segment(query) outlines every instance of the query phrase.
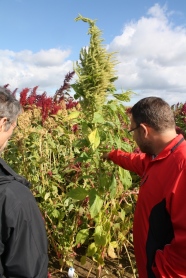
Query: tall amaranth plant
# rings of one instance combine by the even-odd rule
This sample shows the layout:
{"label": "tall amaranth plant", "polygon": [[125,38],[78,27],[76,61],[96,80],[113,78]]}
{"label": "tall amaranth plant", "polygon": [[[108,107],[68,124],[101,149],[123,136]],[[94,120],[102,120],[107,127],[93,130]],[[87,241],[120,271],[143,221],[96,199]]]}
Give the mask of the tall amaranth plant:
{"label": "tall amaranth plant", "polygon": [[95,24],[96,21],[79,15],[75,20],[77,21],[81,20],[89,24],[89,28],[88,33],[90,36],[90,44],[86,49],[85,47],[81,49],[80,54],[79,61],[77,61],[74,69],[78,77],[77,81],[72,86],[75,92],[74,96],[76,99],[80,98],[81,105],[86,116],[90,119],[94,114],[94,112],[101,110],[104,103],[105,103],[107,96],[114,93],[116,89],[115,90],[114,82],[117,78],[115,74],[114,66],[116,65],[116,61],[112,58],[114,53],[108,53],[106,49],[102,44],[103,40],[101,37],[102,33]]}
{"label": "tall amaranth plant", "polygon": [[124,139],[129,141],[128,137],[127,126],[129,121],[125,107],[116,100],[107,100],[108,95],[112,96],[121,101],[128,101],[130,92],[117,94],[114,82],[117,78],[114,69],[116,62],[113,57],[113,53],[108,53],[105,47],[102,45],[101,32],[95,25],[95,21],[80,16],[76,18],[76,21],[81,20],[89,24],[90,45],[86,48],[82,48],[80,54],[80,59],[76,64],[75,71],[78,77],[75,84],[71,85],[75,91],[75,98],[80,100],[81,110],[76,119],[78,126],[78,138],[73,142],[73,146],[75,162],[79,163],[81,173],[76,184],[67,192],[67,196],[80,204],[77,223],[83,223],[77,227],[77,233],[75,238],[77,247],[83,244],[88,245],[85,253],[81,260],[82,264],[86,262],[86,257],[92,257],[97,265],[97,272],[96,277],[101,277],[101,270],[104,265],[106,256],[114,258],[119,257],[116,253],[120,252],[126,241],[126,235],[130,233],[131,225],[131,218],[127,213],[132,209],[132,205],[128,206],[125,194],[132,184],[132,179],[129,172],[121,168],[118,171],[118,167],[107,162],[103,162],[101,158],[102,152],[107,151],[113,147],[119,148],[130,151],[131,147]]}

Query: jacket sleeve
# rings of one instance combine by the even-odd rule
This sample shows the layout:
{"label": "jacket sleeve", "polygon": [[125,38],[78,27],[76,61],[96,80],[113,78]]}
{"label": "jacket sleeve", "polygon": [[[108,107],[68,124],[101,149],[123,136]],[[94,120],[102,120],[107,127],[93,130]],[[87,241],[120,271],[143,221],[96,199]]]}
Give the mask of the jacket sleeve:
{"label": "jacket sleeve", "polygon": [[174,232],[174,237],[170,244],[166,245],[163,250],[157,250],[155,257],[155,265],[153,266],[153,270],[156,277],[186,277],[186,197],[185,199],[186,193],[186,165],[183,170],[177,175],[177,179],[175,183],[174,189],[171,196],[167,200],[167,209],[170,215],[173,226]]}
{"label": "jacket sleeve", "polygon": [[113,161],[114,163],[127,170],[134,172],[140,176],[142,176],[144,172],[146,161],[147,163],[148,158],[146,158],[146,155],[142,153],[140,154],[133,153],[129,153],[119,150],[114,150],[109,153],[109,160]]}
{"label": "jacket sleeve", "polygon": [[5,244],[5,254],[3,258],[4,272],[5,277],[14,278],[22,277],[23,278],[47,278],[48,270],[47,239],[43,220],[37,204],[34,199],[27,202],[27,207],[23,207],[23,204],[18,204],[11,213],[7,217],[7,240]]}

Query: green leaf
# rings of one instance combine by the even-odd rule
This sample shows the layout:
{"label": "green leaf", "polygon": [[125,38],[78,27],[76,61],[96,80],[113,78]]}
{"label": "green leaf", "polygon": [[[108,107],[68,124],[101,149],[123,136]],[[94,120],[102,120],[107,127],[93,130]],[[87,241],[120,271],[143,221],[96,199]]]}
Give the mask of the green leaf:
{"label": "green leaf", "polygon": [[112,227],[115,232],[119,232],[121,228],[120,223],[115,223],[115,225],[114,223]]}
{"label": "green leaf", "polygon": [[83,139],[85,138],[81,139],[76,140],[78,141],[73,142],[73,145],[79,148],[86,147],[90,146],[89,145],[89,143],[88,139]]}
{"label": "green leaf", "polygon": [[77,200],[81,200],[85,199],[85,198],[88,194],[87,190],[83,189],[85,188],[78,187],[78,188],[73,189],[67,193],[67,196],[71,197],[73,199]]}
{"label": "green leaf", "polygon": [[89,123],[84,121],[81,123],[81,126],[83,134],[87,134],[90,129]]}
{"label": "green leaf", "polygon": [[67,119],[70,120],[78,118],[78,117],[80,113],[79,111],[76,111],[72,112],[72,113],[68,115]]}
{"label": "green leaf", "polygon": [[84,162],[90,159],[89,155],[85,152],[83,152],[79,155],[80,156],[75,159],[75,163],[80,162]]}
{"label": "green leaf", "polygon": [[94,258],[95,262],[96,260],[97,262],[100,266],[104,266],[104,259],[102,258],[102,254],[95,254]]}
{"label": "green leaf", "polygon": [[95,191],[93,194],[93,191],[90,191],[89,195],[90,199],[90,213],[92,218],[94,218],[100,211],[103,205],[103,201],[96,193],[95,195]]}
{"label": "green leaf", "polygon": [[55,208],[52,212],[52,214],[54,218],[58,218],[60,214],[58,210],[56,209]]}
{"label": "green leaf", "polygon": [[105,142],[107,138],[107,134],[105,133],[108,133],[103,130],[99,130],[100,140],[103,144],[104,140]]}
{"label": "green leaf", "polygon": [[122,208],[120,213],[119,211],[119,216],[123,222],[125,219],[125,214],[126,214],[124,210]]}
{"label": "green leaf", "polygon": [[104,224],[103,229],[107,232],[109,232],[111,227],[111,223],[110,220],[108,221]]}
{"label": "green leaf", "polygon": [[71,211],[74,209],[74,204],[70,204],[70,205],[67,210],[70,212]]}
{"label": "green leaf", "polygon": [[47,192],[44,197],[45,202],[50,196],[50,192]]}
{"label": "green leaf", "polygon": [[86,261],[87,257],[86,256],[82,256],[80,260],[82,266],[83,265],[87,262]]}
{"label": "green leaf", "polygon": [[114,140],[111,134],[109,132],[109,139],[110,145],[113,145],[114,144]]}
{"label": "green leaf", "polygon": [[115,136],[114,140],[115,138],[115,143],[117,147],[117,149],[121,149],[121,143],[122,145],[121,138],[119,136]]}
{"label": "green leaf", "polygon": [[[109,103],[108,108],[110,108],[112,112],[115,112],[117,111],[117,106],[114,102],[110,102],[112,103]],[[113,113],[111,114],[115,115]]]}
{"label": "green leaf", "polygon": [[125,209],[125,213],[132,213],[133,206],[131,205],[133,204],[126,204],[124,208]]}
{"label": "green leaf", "polygon": [[76,237],[76,244],[83,244],[89,236],[89,229],[83,229],[79,231]]}
{"label": "green leaf", "polygon": [[93,150],[94,150],[99,146],[100,142],[100,138],[99,133],[97,129],[97,128],[93,131],[92,131],[88,137],[91,144]]}
{"label": "green leaf", "polygon": [[97,252],[97,248],[95,244],[95,242],[91,243],[88,247],[87,252],[87,256],[92,256]]}
{"label": "green leaf", "polygon": [[113,94],[113,96],[117,99],[121,101],[129,102],[131,98],[131,95],[134,94],[132,91],[128,91],[124,92],[120,94]]}
{"label": "green leaf", "polygon": [[130,144],[125,142],[122,142],[121,147],[121,149],[125,151],[126,152],[131,152],[132,150],[132,148]]}
{"label": "green leaf", "polygon": [[[58,194],[58,190],[57,186],[53,185],[52,186],[52,191],[54,195],[57,195]],[[60,175],[60,179],[61,181],[61,177]],[[58,174],[58,176],[59,176],[59,175]]]}
{"label": "green leaf", "polygon": [[100,113],[96,112],[94,114],[93,121],[91,122],[96,123],[104,123],[104,119],[102,115]]}
{"label": "green leaf", "polygon": [[95,229],[94,237],[95,243],[99,246],[105,246],[107,241],[107,237],[105,233],[102,229],[102,228],[101,226],[99,230],[97,226],[97,229]]}
{"label": "green leaf", "polygon": [[103,194],[105,191],[106,189],[108,192],[110,185],[110,176],[109,178],[108,173],[101,172],[99,178],[99,185],[98,189],[101,194]]}
{"label": "green leaf", "polygon": [[115,198],[117,189],[117,185],[116,180],[114,176],[113,174],[111,184],[109,190],[110,188],[110,197],[111,199]]}
{"label": "green leaf", "polygon": [[125,189],[131,188],[130,187],[132,184],[132,178],[129,171],[124,169],[120,167],[119,168],[119,176],[122,183]]}
{"label": "green leaf", "polygon": [[94,188],[90,190],[89,193],[89,201],[91,207],[94,202],[95,198],[97,194],[97,192]]}

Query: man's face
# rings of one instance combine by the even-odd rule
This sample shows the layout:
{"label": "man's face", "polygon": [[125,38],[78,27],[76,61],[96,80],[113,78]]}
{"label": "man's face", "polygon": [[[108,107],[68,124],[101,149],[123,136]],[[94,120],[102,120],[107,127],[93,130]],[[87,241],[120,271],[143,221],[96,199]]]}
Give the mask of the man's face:
{"label": "man's face", "polygon": [[0,121],[0,153],[2,153],[2,152],[7,145],[8,141],[12,135],[12,134],[14,130],[17,125],[17,121],[13,122],[10,126],[8,130],[6,132],[6,125],[5,127],[6,121],[2,119],[4,119],[3,117]]}
{"label": "man's face", "polygon": [[[145,129],[142,127],[146,124],[143,124],[138,128],[133,131],[133,138],[136,143],[142,152],[151,155],[153,155],[153,150],[152,143],[149,139],[149,136],[145,136]],[[133,129],[137,126],[133,119],[132,115],[131,118],[131,127],[129,128]]]}

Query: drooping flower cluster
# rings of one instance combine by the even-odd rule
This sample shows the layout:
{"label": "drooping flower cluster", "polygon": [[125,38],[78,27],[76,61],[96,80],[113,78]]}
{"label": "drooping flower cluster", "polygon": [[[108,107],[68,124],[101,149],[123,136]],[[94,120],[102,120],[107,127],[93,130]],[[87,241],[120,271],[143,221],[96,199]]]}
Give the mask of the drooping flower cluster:
{"label": "drooping flower cluster", "polygon": [[68,91],[70,90],[70,86],[71,87],[69,82],[70,82],[73,77],[75,73],[75,71],[71,71],[73,72],[68,72],[70,73],[66,74],[63,85],[57,90],[53,98],[54,101],[59,103],[61,100],[65,99],[65,95],[68,95]]}
{"label": "drooping flower cluster", "polygon": [[[50,115],[56,115],[60,109],[70,109],[74,107],[78,104],[78,101],[74,101],[74,100],[68,93],[69,89],[70,91],[70,86],[69,82],[72,78],[74,74],[74,72],[73,72],[66,74],[64,82],[60,89],[56,91],[55,95],[52,97],[48,97],[46,91],[41,94],[37,94],[38,85],[37,87],[36,85],[33,89],[25,88],[21,91],[20,96],[20,102],[24,109],[24,110],[28,109],[32,109],[34,106],[40,108],[41,110],[42,119],[43,123]],[[17,89],[13,91],[15,95],[15,93]],[[65,102],[65,106],[64,108],[64,104]]]}
{"label": "drooping flower cluster", "polygon": [[51,115],[55,115],[61,108],[60,104],[54,102],[52,97],[47,97],[47,96],[46,92],[42,93],[41,95],[37,94],[37,90],[38,86],[36,86],[30,91],[30,89],[28,88],[23,89],[20,94],[20,102],[24,109],[24,110],[28,109],[32,109],[35,106],[41,109],[42,121],[44,122],[50,114]]}

